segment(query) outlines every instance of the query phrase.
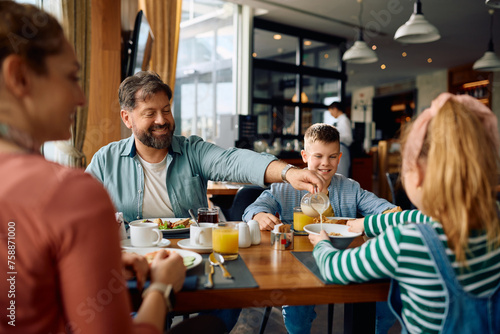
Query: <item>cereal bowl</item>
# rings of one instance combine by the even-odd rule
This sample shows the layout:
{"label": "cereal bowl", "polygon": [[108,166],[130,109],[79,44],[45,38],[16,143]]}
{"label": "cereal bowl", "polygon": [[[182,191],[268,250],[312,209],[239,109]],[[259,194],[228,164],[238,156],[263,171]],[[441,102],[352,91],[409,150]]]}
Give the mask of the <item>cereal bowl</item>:
{"label": "cereal bowl", "polygon": [[[356,233],[348,231],[349,226],[337,224],[323,224],[323,228],[329,235],[330,240],[334,247],[338,249],[346,249],[355,238],[361,235],[361,233]],[[309,224],[304,227],[304,229],[307,233],[312,234],[319,235],[321,228],[321,224]],[[330,235],[334,233],[341,234],[339,235]]]}

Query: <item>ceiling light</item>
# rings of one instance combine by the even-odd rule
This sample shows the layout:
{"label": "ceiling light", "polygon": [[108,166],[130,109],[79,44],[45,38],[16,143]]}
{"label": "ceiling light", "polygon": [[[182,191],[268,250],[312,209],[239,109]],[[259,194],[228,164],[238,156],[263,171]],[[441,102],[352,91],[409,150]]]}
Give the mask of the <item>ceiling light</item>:
{"label": "ceiling light", "polygon": [[486,0],[485,3],[487,5],[493,8],[500,8],[500,0]]}
{"label": "ceiling light", "polygon": [[407,55],[406,51],[405,53],[404,51],[402,54],[402,57],[406,57]]}
{"label": "ceiling light", "polygon": [[489,12],[491,17],[490,20],[490,37],[487,50],[484,55],[473,64],[473,69],[479,71],[500,71],[500,60],[494,52],[493,37],[493,18],[494,10],[490,8]]}
{"label": "ceiling light", "polygon": [[386,65],[384,64],[382,64],[381,67],[382,70],[386,69]]}
{"label": "ceiling light", "polygon": [[432,63],[432,58],[428,58],[427,61],[428,63]]}
{"label": "ceiling light", "polygon": [[377,48],[377,46],[376,45],[372,45],[371,49],[372,47],[372,50],[376,50]]}
{"label": "ceiling light", "polygon": [[[309,101],[308,98],[308,97],[305,92],[301,92],[301,101],[299,102],[303,103],[307,103]],[[298,103],[297,94],[295,93],[292,97],[292,102]]]}
{"label": "ceiling light", "polygon": [[408,43],[412,44],[432,42],[440,39],[440,34],[436,27],[429,23],[424,17],[422,13],[422,8],[421,1],[417,0],[414,5],[414,11],[407,22],[403,26],[399,27],[394,36],[394,40],[403,43]]}
{"label": "ceiling light", "polygon": [[312,45],[312,42],[308,40],[306,40],[305,42],[304,40],[304,45],[308,46]]}
{"label": "ceiling light", "polygon": [[344,61],[351,64],[365,64],[372,63],[378,61],[378,58],[376,54],[373,50],[369,48],[365,41],[363,39],[363,29],[361,21],[363,6],[363,2],[360,0],[359,23],[360,29],[358,39],[351,48],[346,51],[341,59]]}
{"label": "ceiling light", "polygon": [[280,40],[282,37],[281,35],[277,34],[276,34],[272,37],[276,40]]}

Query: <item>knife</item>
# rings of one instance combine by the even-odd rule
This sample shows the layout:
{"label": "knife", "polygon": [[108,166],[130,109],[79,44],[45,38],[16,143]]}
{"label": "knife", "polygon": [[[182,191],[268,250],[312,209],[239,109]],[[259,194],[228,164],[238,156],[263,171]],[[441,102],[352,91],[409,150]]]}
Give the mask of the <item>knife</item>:
{"label": "knife", "polygon": [[207,281],[204,286],[206,288],[211,288],[213,287],[213,283],[212,274],[214,273],[214,269],[209,260],[207,259],[205,263],[205,274],[207,277]]}

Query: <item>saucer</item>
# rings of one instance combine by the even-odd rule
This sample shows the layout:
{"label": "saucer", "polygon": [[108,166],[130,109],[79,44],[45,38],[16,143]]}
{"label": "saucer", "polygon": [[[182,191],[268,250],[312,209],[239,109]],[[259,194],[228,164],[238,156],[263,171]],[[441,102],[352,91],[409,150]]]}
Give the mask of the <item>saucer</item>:
{"label": "saucer", "polygon": [[[145,248],[143,247],[138,247],[132,246],[131,241],[130,239],[125,239],[121,241],[121,244],[122,248],[128,248],[132,249],[137,248]],[[167,247],[171,244],[170,240],[163,238],[157,245],[151,246],[149,247],[154,247],[163,248]]]}
{"label": "saucer", "polygon": [[211,253],[212,249],[212,247],[208,247],[191,245],[190,240],[191,239],[182,239],[177,242],[177,245],[181,248],[190,250],[194,251],[198,253]]}

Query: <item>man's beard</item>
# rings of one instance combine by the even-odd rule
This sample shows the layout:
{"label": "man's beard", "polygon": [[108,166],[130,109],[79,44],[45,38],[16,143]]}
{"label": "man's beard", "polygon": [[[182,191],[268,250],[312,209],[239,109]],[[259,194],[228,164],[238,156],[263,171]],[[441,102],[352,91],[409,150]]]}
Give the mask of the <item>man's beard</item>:
{"label": "man's beard", "polygon": [[[169,123],[162,125],[153,125],[146,131],[139,131],[133,124],[134,135],[146,146],[151,147],[157,149],[165,149],[169,147],[172,141],[173,134],[175,130],[175,123],[171,127]],[[167,129],[167,133],[163,135],[156,136],[151,133],[155,130],[162,130]]]}

